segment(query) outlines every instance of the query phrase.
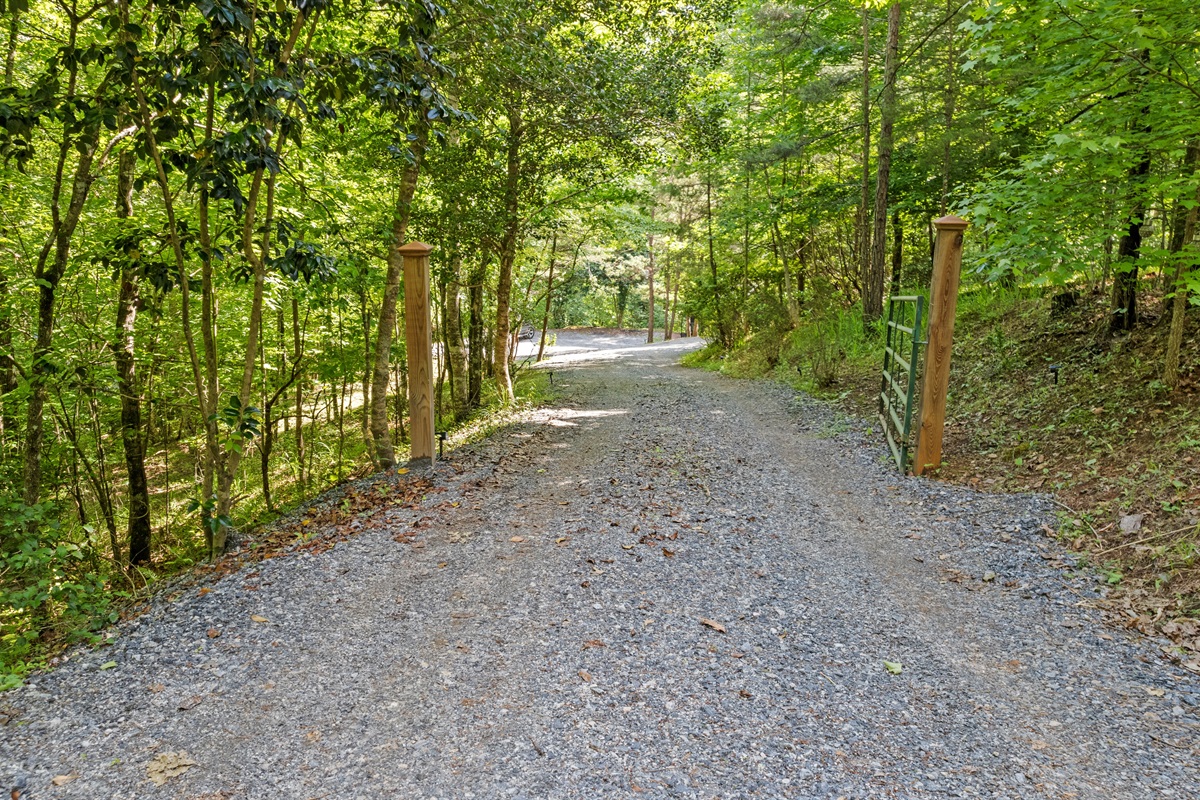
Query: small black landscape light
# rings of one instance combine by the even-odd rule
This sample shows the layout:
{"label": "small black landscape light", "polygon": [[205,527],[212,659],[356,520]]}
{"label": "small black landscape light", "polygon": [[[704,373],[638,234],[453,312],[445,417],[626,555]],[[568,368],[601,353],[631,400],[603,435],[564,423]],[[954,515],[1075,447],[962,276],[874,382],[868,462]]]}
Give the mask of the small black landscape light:
{"label": "small black landscape light", "polygon": [[439,455],[438,453],[439,460],[443,458],[444,446],[448,436],[447,431],[439,431],[437,432]]}
{"label": "small black landscape light", "polygon": [[554,373],[552,369],[548,371],[549,377],[549,383],[552,387],[553,385],[553,377]]}
{"label": "small black landscape light", "polygon": [[1061,369],[1061,365],[1055,364],[1049,365],[1049,371],[1053,374],[1054,380],[1054,384],[1058,386],[1059,378],[1059,374]]}

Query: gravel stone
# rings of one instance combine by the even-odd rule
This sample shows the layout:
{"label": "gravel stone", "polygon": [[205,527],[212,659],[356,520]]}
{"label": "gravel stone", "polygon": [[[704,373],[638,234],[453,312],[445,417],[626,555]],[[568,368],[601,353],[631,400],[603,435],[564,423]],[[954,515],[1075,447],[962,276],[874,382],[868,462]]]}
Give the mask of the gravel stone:
{"label": "gravel stone", "polygon": [[[645,346],[630,337],[562,333],[551,362],[558,400],[432,468],[438,489],[417,509],[388,508],[383,521],[317,555],[298,550],[169,601],[164,596],[105,648],[75,650],[65,664],[2,698],[21,713],[0,735],[0,780],[31,798],[829,798],[1187,798],[1200,786],[1200,679],[1167,663],[1157,642],[1105,626],[1092,606],[1104,589],[1094,576],[1054,566],[1075,562],[1041,531],[1055,516],[1046,497],[993,495],[896,474],[873,426],[773,383],[733,381],[673,364],[696,339]],[[159,789],[148,780],[146,766],[159,753],[185,751],[197,764]],[[80,777],[56,788],[50,779],[69,773]],[[336,504],[336,491],[313,503]]]}

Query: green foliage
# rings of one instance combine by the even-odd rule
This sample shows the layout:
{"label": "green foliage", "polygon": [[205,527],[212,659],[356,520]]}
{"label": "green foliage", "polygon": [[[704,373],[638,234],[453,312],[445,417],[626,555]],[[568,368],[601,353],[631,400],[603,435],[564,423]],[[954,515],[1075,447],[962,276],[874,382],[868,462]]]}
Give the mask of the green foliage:
{"label": "green foliage", "polygon": [[28,506],[9,500],[0,505],[0,540],[5,544],[0,556],[0,691],[16,684],[21,674],[32,666],[28,659],[37,653],[38,639],[61,635],[67,641],[91,641],[97,630],[117,620],[117,614],[112,609],[112,596],[97,569],[96,553],[87,546],[71,539],[70,532],[55,519],[49,505]]}

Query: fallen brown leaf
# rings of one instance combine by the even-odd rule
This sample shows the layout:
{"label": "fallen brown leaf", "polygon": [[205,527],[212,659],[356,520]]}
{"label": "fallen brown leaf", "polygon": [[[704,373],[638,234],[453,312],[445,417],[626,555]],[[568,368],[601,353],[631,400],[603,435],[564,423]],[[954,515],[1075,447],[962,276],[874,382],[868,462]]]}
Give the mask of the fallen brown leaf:
{"label": "fallen brown leaf", "polygon": [[664,557],[672,558],[675,554],[675,551],[670,550],[664,547],[662,550]]}
{"label": "fallen brown leaf", "polygon": [[585,641],[583,645],[583,649],[606,647],[605,643],[600,640],[594,639]]}
{"label": "fallen brown leaf", "polygon": [[578,672],[579,677],[585,682],[591,682],[591,675],[586,670],[580,669]]}
{"label": "fallen brown leaf", "polygon": [[701,624],[721,633],[726,633],[727,631],[725,626],[719,622],[705,618],[701,618],[700,621]]}
{"label": "fallen brown leaf", "polygon": [[521,543],[525,541],[525,538],[522,536],[514,536],[509,539],[510,542],[517,543]]}
{"label": "fallen brown leaf", "polygon": [[260,615],[255,614],[251,616],[251,621],[258,623],[265,623],[269,621],[268,619]]}
{"label": "fallen brown leaf", "polygon": [[220,637],[221,633],[218,629],[210,628],[207,632],[208,639]]}
{"label": "fallen brown leaf", "polygon": [[79,775],[75,773],[58,775],[51,779],[51,784],[54,786],[63,786],[79,778]]}

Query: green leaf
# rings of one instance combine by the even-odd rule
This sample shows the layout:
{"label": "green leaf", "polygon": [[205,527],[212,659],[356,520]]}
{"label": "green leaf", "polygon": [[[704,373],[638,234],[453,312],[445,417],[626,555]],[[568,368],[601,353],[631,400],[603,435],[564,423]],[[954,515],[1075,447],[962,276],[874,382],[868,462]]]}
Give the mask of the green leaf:
{"label": "green leaf", "polygon": [[903,670],[903,663],[884,660],[883,664],[888,673],[895,675],[901,674]]}
{"label": "green leaf", "polygon": [[109,670],[114,668],[118,666],[118,663],[115,661],[110,661],[103,664],[98,668],[101,670]]}

